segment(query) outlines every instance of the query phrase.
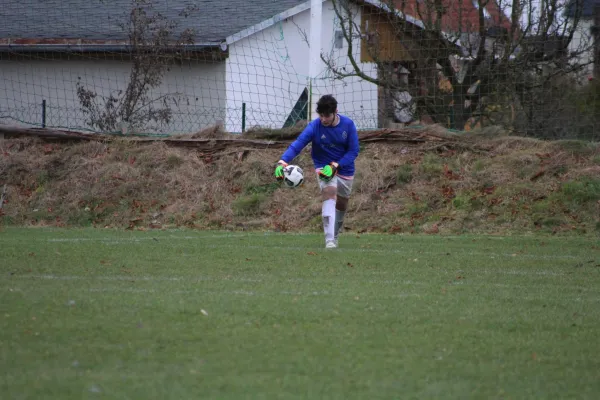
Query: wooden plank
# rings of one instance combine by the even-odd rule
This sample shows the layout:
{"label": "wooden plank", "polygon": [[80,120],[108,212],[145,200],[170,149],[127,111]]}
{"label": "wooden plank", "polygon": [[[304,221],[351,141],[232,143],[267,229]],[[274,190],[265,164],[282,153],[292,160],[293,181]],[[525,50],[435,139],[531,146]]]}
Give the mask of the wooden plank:
{"label": "wooden plank", "polygon": [[161,142],[172,145],[191,147],[213,147],[218,144],[226,146],[240,144],[253,147],[264,147],[290,144],[288,141],[280,141],[253,139],[237,138],[213,138],[197,139],[153,137],[118,136],[99,134],[89,134],[78,132],[56,130],[52,129],[9,127],[0,126],[0,133],[4,133],[7,137],[14,136],[33,136],[48,139],[77,140],[89,140],[108,141],[120,138],[126,138],[134,142],[142,143]]}
{"label": "wooden plank", "polygon": [[77,132],[73,132],[57,130],[45,128],[24,128],[18,127],[0,126],[0,134],[6,137],[23,135],[30,136],[35,136],[45,138],[88,140],[98,140],[103,137],[99,135],[85,134]]}
{"label": "wooden plank", "polygon": [[369,48],[378,53],[377,61],[384,62],[400,62],[415,61],[409,49],[416,45],[410,37],[400,30],[400,26],[398,23],[394,24],[394,17],[385,13],[380,9],[367,6],[363,6],[361,14],[361,31],[368,33],[360,38],[361,62],[373,62],[375,61],[369,53]]}
{"label": "wooden plank", "polygon": [[[205,152],[215,153],[231,148],[242,147],[246,150],[252,149],[283,148],[287,147],[295,138],[290,138],[279,140],[270,140],[242,138],[179,138],[175,136],[165,137],[139,137],[108,135],[98,133],[94,134],[38,128],[21,128],[0,126],[0,133],[4,133],[5,137],[28,136],[39,137],[45,140],[75,141],[84,140],[94,140],[108,142],[118,139],[126,139],[133,143],[146,144],[144,143],[162,142],[170,146],[190,147]],[[464,145],[458,142],[463,141],[459,136],[451,134],[446,135],[443,131],[430,129],[418,129],[411,127],[402,127],[397,125],[388,128],[369,131],[359,131],[359,142],[368,143],[372,142],[387,143],[397,142],[417,144],[426,142],[446,144],[452,146],[465,147],[474,147],[468,143]]]}

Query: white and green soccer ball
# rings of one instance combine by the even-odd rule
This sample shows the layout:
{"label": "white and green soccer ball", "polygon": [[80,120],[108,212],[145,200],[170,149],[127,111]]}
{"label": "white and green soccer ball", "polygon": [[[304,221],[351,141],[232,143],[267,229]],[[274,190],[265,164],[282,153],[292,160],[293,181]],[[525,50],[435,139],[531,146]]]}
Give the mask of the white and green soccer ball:
{"label": "white and green soccer ball", "polygon": [[289,165],[283,169],[284,177],[283,183],[285,187],[291,188],[295,188],[299,186],[304,182],[304,178],[303,171],[299,166],[295,165]]}

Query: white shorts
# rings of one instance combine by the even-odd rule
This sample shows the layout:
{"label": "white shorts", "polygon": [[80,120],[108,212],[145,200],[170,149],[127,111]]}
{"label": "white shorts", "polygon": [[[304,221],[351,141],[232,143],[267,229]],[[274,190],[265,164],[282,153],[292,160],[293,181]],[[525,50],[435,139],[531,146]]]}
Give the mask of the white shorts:
{"label": "white shorts", "polygon": [[345,198],[349,198],[352,191],[354,177],[348,177],[344,176],[342,177],[338,175],[332,178],[329,182],[325,182],[318,178],[318,173],[321,169],[317,169],[317,179],[321,191],[326,187],[332,187],[332,186],[337,188],[337,195]]}

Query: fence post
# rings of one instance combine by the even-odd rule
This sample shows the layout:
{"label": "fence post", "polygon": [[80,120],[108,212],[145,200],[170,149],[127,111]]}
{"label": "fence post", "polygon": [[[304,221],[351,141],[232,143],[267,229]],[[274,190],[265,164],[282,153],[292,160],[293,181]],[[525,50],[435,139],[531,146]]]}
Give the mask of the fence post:
{"label": "fence post", "polygon": [[241,129],[243,134],[245,132],[246,120],[246,103],[242,103],[242,127]]}
{"label": "fence post", "polygon": [[320,56],[321,52],[322,15],[322,0],[311,0],[310,5],[310,36],[309,59],[309,98],[308,121],[318,117],[313,107],[316,102],[313,96],[317,96],[318,94],[317,88],[315,88],[316,78],[321,71],[321,60]]}
{"label": "fence post", "polygon": [[42,102],[42,128],[45,128],[46,126],[46,102],[45,98]]}

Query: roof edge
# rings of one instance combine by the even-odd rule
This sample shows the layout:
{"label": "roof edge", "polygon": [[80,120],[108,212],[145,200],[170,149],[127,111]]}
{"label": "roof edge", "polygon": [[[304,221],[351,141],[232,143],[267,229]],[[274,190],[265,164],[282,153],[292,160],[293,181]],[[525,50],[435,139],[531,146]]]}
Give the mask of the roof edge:
{"label": "roof edge", "polygon": [[[42,51],[51,52],[78,52],[82,53],[95,52],[131,52],[131,45],[122,41],[102,41],[102,43],[95,43],[88,41],[84,42],[77,39],[40,39],[31,40],[25,39],[18,39],[14,40],[8,39],[0,39],[0,52],[4,52],[25,53]],[[220,43],[210,42],[198,43],[182,45],[183,49],[189,51],[201,51],[220,47]],[[172,51],[179,51],[182,47],[176,47]]]}
{"label": "roof edge", "polygon": [[[305,2],[276,15],[257,24],[242,30],[227,37],[223,44],[228,46],[240,40],[248,37],[272,26],[287,18],[292,17],[302,12],[310,9],[311,0]],[[362,2],[381,9],[387,12],[394,12],[394,14],[412,24],[422,29],[426,28],[423,21],[402,12],[396,9],[392,10],[387,4],[380,0],[354,0],[358,3]],[[458,39],[453,34],[446,32],[440,32],[445,39],[452,41],[456,41]],[[460,47],[460,41],[456,44]],[[323,3],[329,0],[322,0]]]}
{"label": "roof edge", "polygon": [[[309,0],[305,2],[293,7],[250,27],[244,29],[227,37],[224,42],[228,45],[230,45],[240,40],[248,37],[272,26],[286,19],[294,16],[310,8],[311,1]],[[329,1],[327,0],[322,0],[322,2]]]}

